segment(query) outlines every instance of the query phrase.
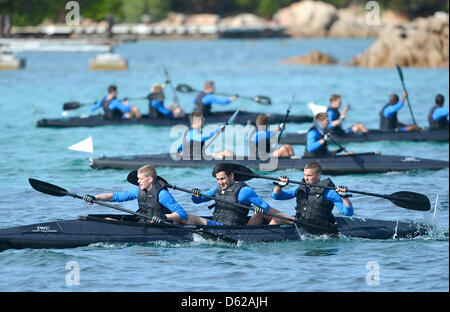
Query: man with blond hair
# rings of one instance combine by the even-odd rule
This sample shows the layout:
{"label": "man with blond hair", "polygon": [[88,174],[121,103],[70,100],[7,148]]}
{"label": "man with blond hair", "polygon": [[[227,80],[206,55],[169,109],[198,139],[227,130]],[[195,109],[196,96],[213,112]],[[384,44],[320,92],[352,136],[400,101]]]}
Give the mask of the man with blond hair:
{"label": "man with blond hair", "polygon": [[194,101],[195,105],[194,110],[196,112],[202,112],[205,117],[211,114],[212,104],[227,105],[234,101],[238,96],[233,96],[229,98],[225,99],[220,99],[214,95],[215,90],[215,86],[213,81],[206,81],[204,84],[204,90],[198,94]]}
{"label": "man with blond hair", "polygon": [[341,95],[333,94],[330,98],[330,105],[327,110],[328,115],[330,124],[328,130],[332,135],[343,136],[350,133],[367,133],[368,129],[360,122],[354,124],[350,127],[348,129],[344,129],[342,125],[346,117],[346,114],[350,106],[345,107],[341,113],[339,110],[342,106]]}
{"label": "man with blond hair", "polygon": [[175,223],[183,223],[187,218],[187,213],[172,196],[164,185],[164,183],[157,175],[155,168],[149,165],[140,167],[137,173],[138,181],[139,186],[124,192],[103,193],[94,196],[88,195],[83,196],[83,199],[90,204],[95,200],[118,202],[127,201],[137,199],[139,208],[136,212],[148,216],[148,218],[140,217],[139,222],[151,222],[162,223],[169,220]]}

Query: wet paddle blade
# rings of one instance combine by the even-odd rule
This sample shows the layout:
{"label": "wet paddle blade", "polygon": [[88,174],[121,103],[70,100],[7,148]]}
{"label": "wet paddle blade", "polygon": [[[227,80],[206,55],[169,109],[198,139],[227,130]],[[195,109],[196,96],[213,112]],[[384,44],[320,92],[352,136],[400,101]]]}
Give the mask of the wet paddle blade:
{"label": "wet paddle blade", "polygon": [[69,195],[69,193],[64,189],[55,185],[35,179],[29,178],[29,182],[32,187],[36,190],[38,191],[49,195],[62,197],[63,196]]}
{"label": "wet paddle blade", "polygon": [[78,102],[67,102],[63,104],[63,110],[74,110],[79,108],[84,105]]}
{"label": "wet paddle blade", "polygon": [[254,97],[254,101],[258,103],[259,104],[267,106],[270,106],[272,103],[270,98],[269,97],[260,95],[261,96],[256,96]]}
{"label": "wet paddle blade", "polygon": [[[128,174],[127,179],[128,182],[134,185],[139,186],[137,174],[137,170],[133,170]],[[162,186],[167,185],[168,183],[166,180],[159,176],[157,176],[157,180],[159,181]]]}
{"label": "wet paddle blade", "polygon": [[196,91],[197,90],[195,90],[191,87],[189,85],[183,84],[179,84],[178,86],[177,84],[176,91],[178,91],[184,93],[188,93]]}
{"label": "wet paddle blade", "polygon": [[402,191],[391,194],[388,198],[391,202],[400,207],[406,208],[412,210],[423,211],[427,211],[431,209],[431,205],[429,200],[427,196],[418,193],[405,191]]}
{"label": "wet paddle blade", "polygon": [[402,71],[399,65],[396,64],[396,67],[400,77],[401,81],[404,81],[404,79]]}
{"label": "wet paddle blade", "polygon": [[231,166],[232,165],[234,173],[234,179],[237,181],[246,181],[251,180],[254,176],[255,174],[248,168],[242,165],[232,163]]}

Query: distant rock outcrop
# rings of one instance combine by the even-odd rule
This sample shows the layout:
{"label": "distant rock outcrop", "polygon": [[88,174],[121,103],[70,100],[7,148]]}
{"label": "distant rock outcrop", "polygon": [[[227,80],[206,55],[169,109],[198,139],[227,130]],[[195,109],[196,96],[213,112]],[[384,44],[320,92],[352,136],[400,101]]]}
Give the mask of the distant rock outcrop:
{"label": "distant rock outcrop", "polygon": [[354,58],[353,57],[352,65],[367,67],[393,67],[397,64],[401,66],[436,67],[449,66],[449,17],[448,13],[442,12],[436,12],[434,15],[427,18],[418,18],[408,24],[387,27],[379,34],[378,39],[366,52]]}
{"label": "distant rock outcrop", "polygon": [[282,63],[289,64],[293,64],[314,65],[325,65],[334,64],[338,63],[338,61],[329,55],[319,51],[313,51],[304,56],[297,56],[289,58],[284,59],[283,58]]}

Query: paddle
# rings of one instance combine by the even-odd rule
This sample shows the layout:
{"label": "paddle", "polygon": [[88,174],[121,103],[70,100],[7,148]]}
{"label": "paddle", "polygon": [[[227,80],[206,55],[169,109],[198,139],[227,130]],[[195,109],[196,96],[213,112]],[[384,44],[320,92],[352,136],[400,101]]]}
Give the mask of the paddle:
{"label": "paddle", "polygon": [[[29,179],[29,183],[34,189],[38,191],[49,195],[62,197],[63,196],[69,196],[83,200],[83,196],[78,195],[74,193],[71,193],[64,189],[58,186],[42,181],[30,178]],[[164,224],[168,226],[184,230],[190,232],[198,234],[207,239],[215,240],[233,244],[237,244],[236,240],[214,233],[200,229],[191,229],[181,226],[165,221]],[[93,200],[93,204],[94,203],[110,208],[118,210],[138,216],[147,219],[151,219],[151,217],[117,206],[105,203],[105,202],[97,200]],[[160,179],[163,183],[167,182],[161,178]],[[136,175],[136,184],[137,182],[137,173]]]}
{"label": "paddle", "polygon": [[[319,225],[307,223],[293,218],[289,218],[267,212],[264,214],[274,217],[287,221],[296,223],[303,227],[309,232],[315,234],[319,234],[328,233],[329,229],[319,226]],[[206,198],[218,201],[244,209],[255,211],[256,209],[252,207],[243,205],[238,203],[234,203],[223,200],[210,196],[200,193],[199,195]],[[127,177],[127,181],[132,184],[137,185],[137,169],[129,173]],[[251,170],[243,166],[243,172],[243,176],[238,175],[240,174],[235,172],[235,181],[237,177],[242,179],[238,181],[245,181],[244,176],[248,176],[248,172],[252,172]],[[176,186],[170,184],[166,182],[165,186],[167,187],[187,193],[192,194],[191,190],[186,189]],[[235,164],[231,164],[234,166],[239,166],[241,165]],[[265,209],[264,208],[256,206],[259,208]]]}
{"label": "paddle", "polygon": [[[260,95],[252,97],[247,96],[243,96],[235,94],[223,93],[218,93],[216,94],[227,96],[232,96],[234,95],[240,98],[251,100],[259,104],[263,105],[268,106],[272,104],[271,100],[269,97]],[[176,90],[183,93],[200,92],[202,91],[195,89],[188,85],[184,84],[181,84],[177,85]]]}
{"label": "paddle", "polygon": [[[316,125],[319,125],[316,128],[320,135],[321,134],[324,138],[324,135],[328,135],[331,139],[340,149],[341,150],[347,152],[345,153],[349,153],[347,149],[337,142],[336,140],[329,132],[322,128],[318,122],[316,122]],[[337,153],[336,154],[340,152],[339,150],[335,152]],[[322,134],[320,131],[320,129],[322,129]]]}
{"label": "paddle", "polygon": [[400,79],[401,80],[404,92],[407,94],[406,98],[413,123],[416,125],[417,125],[411,106],[409,99],[409,96],[406,90],[405,83],[404,84],[404,79],[402,70],[399,65],[396,64],[396,66]]}
{"label": "paddle", "polygon": [[170,85],[173,95],[175,104],[178,106],[179,106],[179,101],[172,83],[168,72],[165,66],[163,65],[164,72],[169,85]]}
{"label": "paddle", "polygon": [[283,122],[283,127],[280,131],[278,137],[278,142],[280,142],[284,129],[286,126],[287,120],[290,113],[290,111],[291,107],[294,102],[295,98],[295,93],[293,93],[292,100],[289,105]]}
{"label": "paddle", "polygon": [[[76,101],[71,101],[73,102],[67,102],[63,104],[63,110],[74,110],[79,108],[83,106],[90,106],[95,104],[97,102],[95,102],[91,104],[75,102]],[[148,98],[146,97],[140,97],[136,98],[128,98],[128,100],[143,100]],[[122,101],[124,100],[123,98]]]}
{"label": "paddle", "polygon": [[228,125],[232,123],[238,114],[240,110],[241,109],[237,109],[233,114],[226,122],[224,126],[222,126],[221,131],[218,131],[210,140],[204,147],[204,150],[206,150],[214,141],[222,131],[222,129],[226,127]]}
{"label": "paddle", "polygon": [[[423,211],[427,211],[431,208],[429,199],[425,195],[413,192],[405,191],[400,191],[389,195],[385,195],[354,190],[348,189],[347,188],[347,192],[371,196],[378,197],[390,200],[391,202],[400,207],[412,210]],[[240,176],[244,175],[248,176],[252,178],[258,178],[275,181],[279,181],[279,178],[272,177],[260,175],[254,173],[248,168],[242,165],[236,164],[232,164],[235,171],[235,175],[237,172]],[[289,180],[289,183],[304,185],[311,187],[315,187],[336,190],[336,187],[330,187],[313,184],[309,184],[301,181]]]}

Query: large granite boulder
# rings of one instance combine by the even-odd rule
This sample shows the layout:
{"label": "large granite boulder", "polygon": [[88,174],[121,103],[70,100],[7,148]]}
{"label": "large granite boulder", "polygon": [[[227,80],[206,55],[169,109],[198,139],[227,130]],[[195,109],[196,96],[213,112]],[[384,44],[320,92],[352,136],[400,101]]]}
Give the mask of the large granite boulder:
{"label": "large granite boulder", "polygon": [[303,56],[298,56],[287,58],[282,60],[282,63],[289,64],[315,65],[327,65],[334,64],[338,63],[338,61],[329,55],[325,53],[318,51],[313,51]]}

